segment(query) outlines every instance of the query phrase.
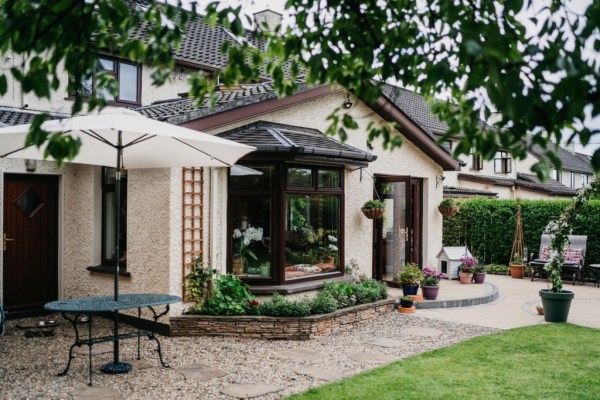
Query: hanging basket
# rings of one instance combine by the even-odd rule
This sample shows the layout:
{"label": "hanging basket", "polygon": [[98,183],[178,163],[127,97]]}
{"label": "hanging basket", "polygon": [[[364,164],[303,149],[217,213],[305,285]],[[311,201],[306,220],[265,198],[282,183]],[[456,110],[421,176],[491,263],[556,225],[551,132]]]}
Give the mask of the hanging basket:
{"label": "hanging basket", "polygon": [[383,216],[385,212],[385,208],[364,208],[364,207],[360,209],[366,217],[370,219],[381,219]]}
{"label": "hanging basket", "polygon": [[438,209],[443,216],[448,217],[454,216],[459,210],[460,209],[456,206],[440,206],[442,205],[438,206]]}

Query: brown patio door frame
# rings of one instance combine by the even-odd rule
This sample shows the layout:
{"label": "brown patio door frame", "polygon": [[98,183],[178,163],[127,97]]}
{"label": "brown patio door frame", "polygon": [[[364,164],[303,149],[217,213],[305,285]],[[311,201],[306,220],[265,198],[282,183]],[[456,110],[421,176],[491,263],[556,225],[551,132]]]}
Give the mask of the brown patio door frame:
{"label": "brown patio door frame", "polygon": [[3,303],[7,311],[15,312],[41,309],[45,303],[58,299],[59,266],[59,176],[53,175],[6,173],[4,177],[3,196],[2,264],[3,276]]}
{"label": "brown patio door frame", "polygon": [[[381,197],[382,200],[386,200],[386,219],[394,219],[397,211],[387,207],[397,207],[403,204],[405,225],[400,233],[405,239],[405,247],[404,258],[405,262],[412,262],[422,265],[422,212],[423,208],[422,193],[422,179],[409,176],[389,176],[377,175],[375,179],[375,185],[374,198]],[[384,276],[386,257],[389,257],[389,252],[390,241],[387,237],[389,233],[384,232],[384,223],[389,226],[390,220],[379,219],[374,221],[373,240],[373,278],[383,280]],[[387,183],[405,183],[405,189],[403,202],[392,200],[393,193],[387,193],[383,186]],[[394,232],[392,236],[399,235],[394,226]],[[387,280],[392,285],[396,284],[394,280]],[[397,224],[397,221],[391,221],[392,224]]]}

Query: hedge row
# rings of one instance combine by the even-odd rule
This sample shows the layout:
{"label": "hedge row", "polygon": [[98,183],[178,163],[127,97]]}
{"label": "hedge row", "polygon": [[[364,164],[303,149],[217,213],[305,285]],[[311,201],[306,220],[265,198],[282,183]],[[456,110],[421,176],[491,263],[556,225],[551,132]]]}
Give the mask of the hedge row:
{"label": "hedge row", "polygon": [[[443,240],[444,246],[462,246],[467,245],[475,257],[485,263],[507,264],[510,257],[516,221],[517,205],[515,200],[481,199],[467,199],[459,202],[460,212],[452,217],[444,217],[443,232]],[[522,221],[525,245],[529,252],[538,253],[541,235],[548,222],[559,217],[566,206],[572,202],[569,200],[521,200]],[[573,224],[573,234],[588,236],[587,242],[586,263],[595,263],[600,262],[600,200],[592,200],[583,208],[583,212],[577,217]]]}

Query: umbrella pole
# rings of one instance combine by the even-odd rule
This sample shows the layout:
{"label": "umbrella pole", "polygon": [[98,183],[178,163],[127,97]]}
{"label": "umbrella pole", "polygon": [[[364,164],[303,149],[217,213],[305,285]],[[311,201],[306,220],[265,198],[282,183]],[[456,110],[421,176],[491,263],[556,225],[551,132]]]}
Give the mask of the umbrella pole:
{"label": "umbrella pole", "polygon": [[[122,146],[122,135],[120,131],[118,135],[117,156],[117,165],[115,178],[116,186],[115,190],[116,200],[116,226],[115,255],[116,261],[114,275],[114,302],[119,301],[119,290],[118,286],[119,280],[120,260],[120,235],[121,187],[121,168]],[[113,351],[114,357],[112,363],[105,364],[100,368],[103,373],[116,374],[126,373],[130,371],[132,367],[130,363],[123,363],[119,361],[119,312],[114,310],[114,317],[113,334],[114,338],[113,345]]]}

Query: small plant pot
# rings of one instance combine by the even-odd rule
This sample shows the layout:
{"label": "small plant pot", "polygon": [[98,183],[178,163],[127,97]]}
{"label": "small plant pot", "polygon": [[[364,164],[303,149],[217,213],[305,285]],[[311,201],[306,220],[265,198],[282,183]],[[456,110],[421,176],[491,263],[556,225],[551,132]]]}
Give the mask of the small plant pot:
{"label": "small plant pot", "polygon": [[412,298],[411,300],[407,300],[401,299],[400,302],[400,307],[404,308],[408,308],[413,307],[414,302],[413,302]]}
{"label": "small plant pot", "polygon": [[459,272],[459,279],[461,284],[471,284],[473,276],[473,273]]}
{"label": "small plant pot", "polygon": [[427,300],[436,300],[439,292],[440,287],[438,286],[423,286],[422,289],[423,297]]}
{"label": "small plant pot", "polygon": [[485,280],[486,276],[486,275],[485,271],[484,273],[474,273],[474,280],[476,284],[483,284]]}
{"label": "small plant pot", "polygon": [[443,216],[446,217],[451,217],[458,213],[459,209],[458,207],[454,206],[440,206],[442,205],[438,206],[438,209]]}
{"label": "small plant pot", "polygon": [[523,277],[524,265],[509,264],[511,265],[509,265],[511,272],[511,277],[514,279],[523,279]]}
{"label": "small plant pot", "polygon": [[416,311],[416,307],[413,306],[409,307],[404,307],[400,306],[399,308],[398,306],[398,312],[403,313],[415,313]]}
{"label": "small plant pot", "polygon": [[402,289],[404,297],[405,296],[412,295],[416,295],[418,291],[419,287],[419,285],[402,285]]}
{"label": "small plant pot", "polygon": [[266,277],[266,278],[270,277],[271,274],[270,273],[271,268],[269,264],[268,266],[261,266],[260,269],[260,273],[261,277]]}

